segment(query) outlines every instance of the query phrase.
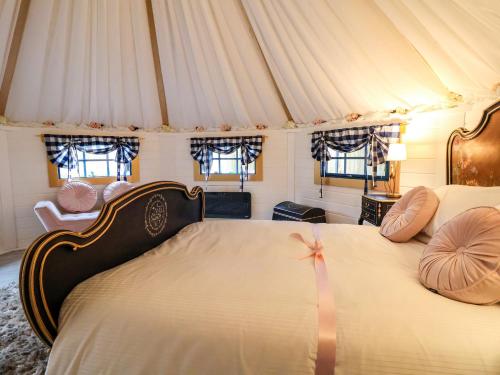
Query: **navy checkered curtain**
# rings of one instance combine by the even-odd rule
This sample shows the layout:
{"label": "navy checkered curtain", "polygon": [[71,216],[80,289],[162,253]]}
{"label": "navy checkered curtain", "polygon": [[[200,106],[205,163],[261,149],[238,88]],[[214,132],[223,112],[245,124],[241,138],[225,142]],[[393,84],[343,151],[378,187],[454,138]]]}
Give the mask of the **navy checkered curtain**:
{"label": "navy checkered curtain", "polygon": [[71,179],[71,169],[75,168],[78,164],[77,151],[83,151],[87,153],[98,154],[106,154],[116,150],[116,155],[115,160],[117,163],[117,180],[126,179],[125,165],[132,161],[138,155],[140,143],[138,137],[89,136],[81,135],[44,135],[45,143],[49,160],[58,167],[64,167],[68,168],[68,179]]}
{"label": "navy checkered curtain", "polygon": [[208,180],[212,163],[213,156],[213,152],[216,152],[224,154],[232,154],[235,150],[240,149],[241,153],[241,164],[246,167],[244,172],[242,167],[240,172],[241,190],[243,190],[243,184],[244,176],[248,181],[248,165],[257,159],[262,150],[262,136],[249,136],[247,137],[231,137],[217,138],[213,137],[209,138],[191,138],[191,154],[194,160],[198,161],[205,171],[205,179]]}
{"label": "navy checkered curtain", "polygon": [[318,131],[313,133],[312,138],[311,151],[313,159],[320,161],[321,191],[322,194],[322,178],[325,176],[327,163],[332,157],[329,152],[330,148],[344,153],[348,153],[356,151],[362,148],[367,144],[369,145],[367,159],[367,165],[372,167],[372,179],[375,184],[376,166],[385,162],[388,151],[388,145],[399,141],[400,135],[400,124],[391,124],[389,125],[379,125],[363,127],[337,129],[325,131]]}

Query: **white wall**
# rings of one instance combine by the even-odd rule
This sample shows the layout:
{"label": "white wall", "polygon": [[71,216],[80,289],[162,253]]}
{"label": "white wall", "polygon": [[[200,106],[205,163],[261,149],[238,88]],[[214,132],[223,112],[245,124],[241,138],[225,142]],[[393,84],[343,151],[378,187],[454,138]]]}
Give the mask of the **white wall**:
{"label": "white wall", "polygon": [[[319,186],[314,184],[314,163],[310,153],[310,128],[290,131],[268,130],[261,132],[266,136],[263,151],[264,180],[260,182],[247,182],[244,189],[252,193],[253,219],[271,219],[273,205],[288,199],[301,203],[326,208],[328,222],[355,223],[360,213],[361,189],[324,186],[324,199],[319,199]],[[49,188],[48,183],[45,147],[38,135],[45,129],[4,127],[0,132],[0,214],[1,234],[0,253],[9,249],[26,247],[44,230],[33,213],[33,207],[37,201],[45,199],[55,200],[57,188]],[[405,192],[415,186],[424,185],[435,187],[446,183],[446,142],[451,131],[460,126],[475,127],[487,105],[483,103],[475,107],[455,109],[415,115],[408,126],[404,141],[407,145],[408,159],[402,163],[401,191]],[[188,138],[193,134],[185,133],[138,133],[142,137],[140,154],[141,172],[141,183],[157,180],[172,180],[182,182],[190,187],[205,184],[193,180],[193,167]],[[239,182],[208,182],[208,191],[239,191]]]}
{"label": "white wall", "polygon": [[[482,103],[475,106],[462,107],[454,109],[423,113],[413,115],[408,124],[404,140],[407,145],[408,160],[401,162],[401,192],[403,193],[414,187],[422,185],[433,187],[441,186],[446,184],[446,146],[449,135],[456,128],[463,126],[473,129],[478,123],[484,110],[489,104]],[[347,223],[356,223],[360,213],[362,189],[323,186],[323,199],[319,198],[319,186],[314,184],[314,168],[309,150],[310,146],[310,138],[303,135],[297,135],[295,142],[295,198],[297,202],[324,208],[327,212],[327,218],[329,222]]]}
{"label": "white wall", "polygon": [[[263,182],[245,182],[245,191],[252,193],[252,219],[271,219],[273,206],[278,203],[287,199],[288,185],[288,173],[287,169],[288,161],[287,139],[285,131],[270,130],[263,132],[265,139],[263,145]],[[170,171],[167,177],[190,186],[199,185],[205,187],[205,182],[193,180],[193,160],[190,156],[190,149],[187,134],[178,134],[168,137],[162,137],[162,149],[170,150],[168,159],[165,153],[161,154],[165,164],[165,171]],[[240,182],[208,182],[208,191],[239,191]],[[173,153],[173,165],[169,165]]]}
{"label": "white wall", "polygon": [[[4,230],[9,221],[16,228],[15,242],[2,250],[17,248],[25,248],[38,236],[44,232],[43,228],[33,212],[33,207],[38,200],[55,200],[57,188],[49,188],[47,169],[47,160],[45,146],[38,135],[44,130],[31,128],[11,128],[5,127],[1,133],[6,140],[10,169],[11,184],[13,188],[9,200],[13,206],[14,216],[1,224]],[[160,172],[160,160],[158,156],[159,140],[152,134],[144,138],[141,151],[141,182],[147,182],[155,180]],[[102,191],[103,186],[97,188]]]}
{"label": "white wall", "polygon": [[16,248],[17,244],[17,239],[15,221],[15,214],[13,200],[13,187],[11,179],[11,171],[9,147],[6,133],[0,130],[0,253],[7,251],[5,250]]}
{"label": "white wall", "polygon": [[[6,185],[14,187],[6,199],[12,207],[12,216],[3,215],[1,223],[2,232],[9,231],[14,234],[14,241],[0,247],[0,253],[12,248],[26,248],[38,236],[44,232],[43,228],[33,212],[33,206],[40,200],[56,200],[57,188],[50,188],[48,183],[46,153],[45,147],[39,136],[44,130],[39,128],[4,127],[0,132],[0,145],[4,158],[0,158],[0,176],[7,176],[3,169],[11,169],[11,183],[4,177],[0,186]],[[170,180],[182,182],[190,187],[203,184],[193,180],[193,168],[188,139],[191,134],[181,133],[146,133],[137,134],[141,137],[140,162],[141,177],[140,184],[158,180]],[[287,199],[288,186],[287,167],[287,138],[284,132],[271,130],[264,132],[266,137],[263,148],[264,162],[264,182],[245,182],[245,191],[252,192],[252,217],[256,219],[271,219],[272,207],[277,203]],[[208,191],[239,191],[239,182],[209,182]],[[99,186],[97,190],[101,191],[105,186]],[[0,212],[6,212],[4,204]],[[78,133],[77,129],[69,132]]]}

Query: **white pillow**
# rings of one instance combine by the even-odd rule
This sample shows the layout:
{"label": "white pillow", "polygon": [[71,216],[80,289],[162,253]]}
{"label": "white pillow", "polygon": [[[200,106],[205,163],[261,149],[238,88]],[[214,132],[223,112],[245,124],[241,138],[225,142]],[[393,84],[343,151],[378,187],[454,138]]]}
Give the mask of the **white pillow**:
{"label": "white pillow", "polygon": [[490,187],[485,187],[458,185],[448,185],[439,187],[434,190],[439,199],[440,203],[436,212],[428,225],[424,228],[423,232],[431,238],[442,225],[452,218],[469,209],[477,207],[486,206],[494,207],[500,205],[500,186]]}

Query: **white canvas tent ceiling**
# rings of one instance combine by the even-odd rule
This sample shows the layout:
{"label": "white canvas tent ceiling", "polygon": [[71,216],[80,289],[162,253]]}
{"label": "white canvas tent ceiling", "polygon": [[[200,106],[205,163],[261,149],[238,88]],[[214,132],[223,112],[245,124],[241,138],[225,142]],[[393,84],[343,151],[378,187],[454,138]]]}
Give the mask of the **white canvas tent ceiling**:
{"label": "white canvas tent ceiling", "polygon": [[3,75],[6,67],[7,57],[15,24],[15,20],[19,9],[19,1],[4,1],[0,1],[0,65],[0,83],[3,79]]}
{"label": "white canvas tent ceiling", "polygon": [[128,123],[141,124],[147,127],[161,124],[160,112],[145,3],[137,0],[88,1],[72,0],[31,0],[30,7],[6,111],[7,118],[20,121],[50,121],[73,123],[96,121],[107,124],[124,125]]}
{"label": "white canvas tent ceiling", "polygon": [[[500,80],[500,2],[487,0],[307,0],[151,0],[170,125],[175,128],[207,127],[227,123],[236,126],[251,126],[262,122],[271,127],[280,127],[286,122],[288,110],[295,122],[308,122],[317,118],[330,119],[340,117],[352,112],[362,113],[435,103],[446,98],[449,90],[465,95],[489,95]],[[147,128],[160,127],[162,119],[150,33],[146,0],[31,0],[27,19],[7,103],[6,116],[14,121],[82,123],[96,121],[112,126],[126,126],[131,123]],[[0,0],[0,57],[5,63],[19,5],[23,0]]]}
{"label": "white canvas tent ceiling", "polygon": [[274,74],[295,121],[304,122],[318,117],[331,119],[353,112],[360,113],[437,101],[439,97],[446,94],[445,88],[425,62],[372,1],[362,0],[338,1],[319,0],[315,1],[290,0],[263,1],[245,0],[244,2]]}
{"label": "white canvas tent ceiling", "polygon": [[278,94],[256,40],[253,36],[243,9],[239,0],[211,1],[186,0],[184,1],[154,1],[154,13],[167,98],[170,122],[175,126],[190,127],[194,125],[241,124],[251,125],[258,123],[283,125],[287,119]]}

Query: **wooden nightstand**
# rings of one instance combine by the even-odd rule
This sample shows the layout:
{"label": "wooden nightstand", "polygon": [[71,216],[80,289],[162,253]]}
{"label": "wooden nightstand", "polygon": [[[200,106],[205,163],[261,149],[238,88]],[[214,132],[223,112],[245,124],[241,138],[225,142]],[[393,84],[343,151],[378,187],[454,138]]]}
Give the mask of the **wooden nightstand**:
{"label": "wooden nightstand", "polygon": [[395,198],[389,198],[384,194],[368,194],[362,196],[362,209],[358,224],[362,225],[364,220],[376,226],[380,226],[383,219],[385,215],[392,206],[399,199]]}

